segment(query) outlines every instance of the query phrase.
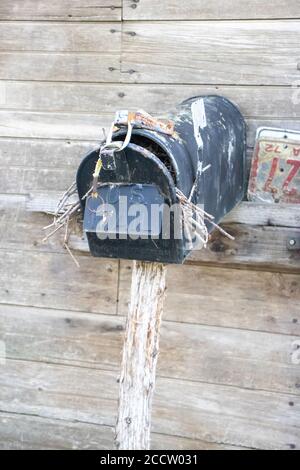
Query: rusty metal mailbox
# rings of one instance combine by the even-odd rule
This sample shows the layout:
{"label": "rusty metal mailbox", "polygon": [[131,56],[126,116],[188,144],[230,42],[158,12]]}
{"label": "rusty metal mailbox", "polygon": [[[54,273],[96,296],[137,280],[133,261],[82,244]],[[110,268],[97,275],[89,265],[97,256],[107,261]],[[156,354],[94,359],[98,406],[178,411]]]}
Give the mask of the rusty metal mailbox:
{"label": "rusty metal mailbox", "polygon": [[[118,113],[110,138],[111,142],[109,146],[100,147],[101,161],[101,169],[99,173],[99,149],[91,152],[82,160],[77,175],[77,186],[84,213],[84,226],[92,256],[132,259],[170,263],[182,263],[192,248],[186,241],[186,236],[180,223],[178,232],[176,211],[170,211],[178,202],[178,192],[193,204],[201,207],[214,217],[214,223],[218,222],[243,198],[245,178],[245,125],[243,117],[235,105],[225,98],[217,96],[192,97],[180,104],[176,113],[169,114],[167,121],[156,121],[146,114]],[[212,231],[214,226],[208,218],[205,222],[208,233]],[[139,207],[140,214],[137,220],[135,209]],[[129,140],[128,135],[129,125],[131,129]]]}

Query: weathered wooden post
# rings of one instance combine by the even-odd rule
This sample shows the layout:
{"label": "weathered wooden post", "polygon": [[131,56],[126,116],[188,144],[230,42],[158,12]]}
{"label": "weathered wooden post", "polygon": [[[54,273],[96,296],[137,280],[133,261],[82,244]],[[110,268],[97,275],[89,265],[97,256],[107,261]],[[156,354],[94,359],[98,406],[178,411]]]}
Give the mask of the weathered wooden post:
{"label": "weathered wooden post", "polygon": [[134,261],[133,265],[130,303],[127,319],[120,378],[119,405],[115,439],[117,448],[124,450],[150,449],[151,413],[152,400],[155,386],[156,368],[159,350],[159,339],[165,289],[166,268],[162,263]]}

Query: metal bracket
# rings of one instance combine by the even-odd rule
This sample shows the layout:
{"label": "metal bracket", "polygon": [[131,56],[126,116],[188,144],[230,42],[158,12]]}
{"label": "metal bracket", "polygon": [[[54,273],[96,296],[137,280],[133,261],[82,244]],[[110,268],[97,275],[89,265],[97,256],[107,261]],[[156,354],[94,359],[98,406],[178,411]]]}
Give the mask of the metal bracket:
{"label": "metal bracket", "polygon": [[292,236],[287,238],[287,249],[290,251],[294,251],[299,250],[300,252],[300,237],[299,235],[297,236]]}

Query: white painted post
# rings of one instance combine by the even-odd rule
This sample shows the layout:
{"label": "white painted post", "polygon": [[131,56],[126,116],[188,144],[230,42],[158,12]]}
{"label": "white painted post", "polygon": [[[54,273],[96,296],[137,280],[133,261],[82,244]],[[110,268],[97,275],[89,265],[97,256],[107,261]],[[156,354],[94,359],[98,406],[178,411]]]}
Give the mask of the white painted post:
{"label": "white painted post", "polygon": [[151,415],[151,407],[155,384],[156,366],[158,357],[160,328],[164,300],[166,268],[163,264],[154,262],[134,261],[133,266],[130,303],[127,321],[120,378],[119,405],[115,439],[117,448],[121,450],[146,450],[150,448]]}

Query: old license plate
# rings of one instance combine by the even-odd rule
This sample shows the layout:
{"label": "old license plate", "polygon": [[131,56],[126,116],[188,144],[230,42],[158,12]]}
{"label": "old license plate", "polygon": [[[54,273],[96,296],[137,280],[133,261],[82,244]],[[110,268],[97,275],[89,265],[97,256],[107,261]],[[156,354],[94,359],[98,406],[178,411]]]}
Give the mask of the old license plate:
{"label": "old license plate", "polygon": [[262,128],[258,130],[257,137],[250,175],[248,190],[248,199],[253,201],[295,203],[300,203],[300,132],[268,128]]}

